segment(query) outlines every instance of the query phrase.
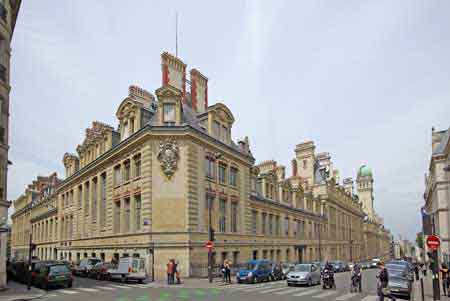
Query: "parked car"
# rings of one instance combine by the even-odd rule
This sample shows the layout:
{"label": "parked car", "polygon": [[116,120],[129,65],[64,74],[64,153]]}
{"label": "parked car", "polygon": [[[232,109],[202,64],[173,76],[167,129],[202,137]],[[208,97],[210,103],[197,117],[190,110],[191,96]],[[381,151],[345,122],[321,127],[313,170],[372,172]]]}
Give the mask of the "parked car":
{"label": "parked car", "polygon": [[294,269],[295,265],[293,264],[287,263],[283,263],[281,266],[283,274],[283,278],[286,279],[287,274]]}
{"label": "parked car", "polygon": [[281,265],[280,265],[276,263],[272,263],[272,268],[270,276],[271,281],[282,280],[284,277]]}
{"label": "parked car", "polygon": [[48,262],[40,264],[36,271],[36,274],[33,280],[34,285],[41,288],[46,289],[52,286],[57,286],[72,287],[73,281],[71,272],[67,265],[63,263],[57,262]]}
{"label": "parked car", "polygon": [[390,267],[393,273],[398,273],[400,272],[405,275],[408,280],[410,281],[414,281],[414,270],[409,262],[401,260],[397,261],[390,261],[385,265]]}
{"label": "parked car", "polygon": [[272,271],[272,262],[268,260],[251,260],[246,263],[245,267],[240,269],[237,274],[236,277],[238,283],[248,282],[249,283],[253,283],[270,280],[270,276]]}
{"label": "parked car", "polygon": [[335,262],[330,262],[333,267],[335,273],[344,272],[345,270],[345,266],[343,262],[339,261],[333,261]]}
{"label": "parked car", "polygon": [[390,291],[394,296],[403,297],[407,298],[409,300],[411,297],[412,287],[412,283],[413,279],[411,277],[408,266],[397,264],[391,263],[384,265],[388,271],[389,275],[389,280],[388,284]]}
{"label": "parked car", "polygon": [[287,276],[287,285],[290,286],[296,285],[303,284],[310,286],[314,284],[319,284],[320,286],[321,280],[321,276],[320,267],[314,264],[298,264],[294,266],[294,270],[290,272]]}
{"label": "parked car", "polygon": [[145,262],[143,258],[133,257],[124,257],[119,259],[119,262],[117,266],[107,270],[108,275],[109,275],[108,279],[117,279],[121,281],[121,282],[125,282],[130,280],[137,281],[141,283],[146,279]]}
{"label": "parked car", "polygon": [[96,258],[84,258],[86,259],[82,259],[78,265],[75,268],[73,272],[76,275],[84,276],[88,276],[88,274],[90,270],[96,264],[102,262],[100,259]]}
{"label": "parked car", "polygon": [[110,278],[109,276],[109,272],[107,271],[114,269],[114,265],[112,263],[108,263],[100,262],[95,265],[89,270],[88,275],[89,278],[94,278],[98,280],[106,280]]}
{"label": "parked car", "polygon": [[364,261],[360,263],[362,269],[366,269],[370,268],[370,262],[366,261]]}

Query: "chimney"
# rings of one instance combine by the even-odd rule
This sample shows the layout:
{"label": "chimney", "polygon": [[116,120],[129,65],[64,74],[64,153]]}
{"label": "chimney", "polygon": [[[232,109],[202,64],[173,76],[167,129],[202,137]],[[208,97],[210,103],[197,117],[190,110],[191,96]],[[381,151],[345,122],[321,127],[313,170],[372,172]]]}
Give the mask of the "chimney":
{"label": "chimney", "polygon": [[297,176],[297,161],[298,160],[294,159],[292,161],[292,174],[294,177]]}
{"label": "chimney", "polygon": [[132,86],[129,86],[129,97],[134,99],[134,100],[138,101],[144,105],[145,107],[150,108],[153,103],[155,102],[155,98],[151,93],[146,90],[134,85],[130,85]]}
{"label": "chimney", "polygon": [[207,109],[208,105],[208,91],[207,87],[208,83],[208,79],[203,75],[196,69],[192,69],[190,72],[190,81],[191,91],[192,107],[198,112],[203,112]]}
{"label": "chimney", "polygon": [[169,85],[178,89],[182,92],[182,98],[184,102],[186,93],[186,65],[178,58],[172,55],[167,52],[163,52],[161,56],[162,76],[162,86]]}

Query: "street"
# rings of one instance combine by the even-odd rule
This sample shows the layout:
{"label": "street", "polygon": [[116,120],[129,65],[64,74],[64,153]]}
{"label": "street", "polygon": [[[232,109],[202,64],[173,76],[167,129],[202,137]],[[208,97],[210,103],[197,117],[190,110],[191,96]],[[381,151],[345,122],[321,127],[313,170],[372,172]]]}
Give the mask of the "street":
{"label": "street", "polygon": [[363,274],[363,290],[362,294],[354,293],[349,293],[349,272],[336,274],[337,289],[323,290],[321,286],[303,287],[288,287],[285,281],[269,282],[251,285],[234,283],[227,286],[217,281],[210,286],[205,279],[196,280],[196,284],[167,286],[161,283],[147,283],[141,284],[98,281],[79,277],[75,278],[74,286],[70,289],[53,289],[40,299],[54,301],[59,300],[72,301],[86,299],[96,301],[104,300],[115,301],[135,301],[158,300],[162,301],[175,300],[251,300],[259,301],[264,300],[304,300],[345,300],[354,301],[358,300],[371,301],[377,300],[376,291],[376,270],[365,270]]}

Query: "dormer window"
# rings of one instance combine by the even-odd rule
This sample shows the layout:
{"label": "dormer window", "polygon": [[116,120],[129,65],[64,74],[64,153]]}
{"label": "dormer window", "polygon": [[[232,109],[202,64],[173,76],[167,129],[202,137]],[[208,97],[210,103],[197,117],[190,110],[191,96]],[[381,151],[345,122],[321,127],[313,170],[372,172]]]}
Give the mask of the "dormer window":
{"label": "dormer window", "polygon": [[123,139],[124,139],[128,138],[129,134],[129,125],[127,121],[125,121],[123,125]]}
{"label": "dormer window", "polygon": [[219,140],[220,136],[220,123],[216,121],[214,121],[213,124],[213,133],[214,137],[218,138]]}
{"label": "dormer window", "polygon": [[174,126],[175,124],[176,119],[175,108],[175,104],[171,103],[167,103],[163,105],[163,120],[165,125]]}

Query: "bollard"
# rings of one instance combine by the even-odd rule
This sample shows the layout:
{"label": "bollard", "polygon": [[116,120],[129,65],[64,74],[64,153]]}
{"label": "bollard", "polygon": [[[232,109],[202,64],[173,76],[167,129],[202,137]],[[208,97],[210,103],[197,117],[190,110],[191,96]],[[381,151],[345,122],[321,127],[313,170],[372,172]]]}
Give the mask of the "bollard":
{"label": "bollard", "polygon": [[424,291],[423,278],[420,278],[421,291],[422,301],[425,301],[424,295]]}

